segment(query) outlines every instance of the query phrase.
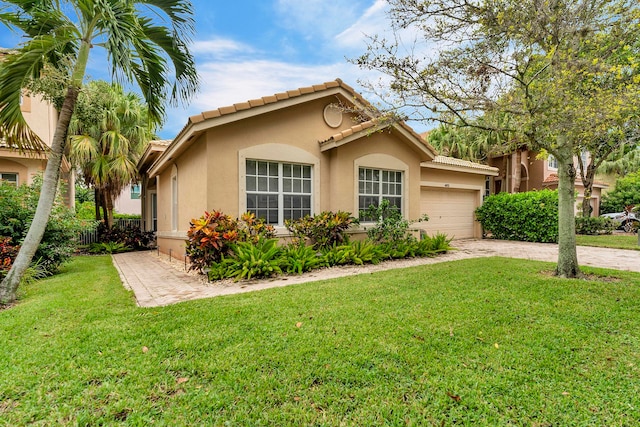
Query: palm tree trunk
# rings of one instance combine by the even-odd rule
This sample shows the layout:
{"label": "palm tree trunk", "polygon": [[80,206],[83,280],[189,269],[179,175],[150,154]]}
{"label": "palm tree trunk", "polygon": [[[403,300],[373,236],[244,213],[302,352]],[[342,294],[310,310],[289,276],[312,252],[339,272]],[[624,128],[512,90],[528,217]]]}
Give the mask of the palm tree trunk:
{"label": "palm tree trunk", "polygon": [[[593,209],[591,205],[592,194],[593,190],[593,186],[595,178],[595,172],[596,168],[591,161],[587,168],[586,174],[583,174],[582,179],[583,184],[584,188],[584,197],[582,203],[582,217],[590,217]],[[585,167],[585,165],[582,166]]]}
{"label": "palm tree trunk", "polygon": [[38,203],[35,214],[30,227],[11,269],[0,284],[0,304],[7,304],[13,302],[16,298],[16,291],[25,272],[29,266],[44,234],[55,199],[66,140],[67,131],[79,92],[78,88],[72,85],[68,88],[55,131],[44,175]]}
{"label": "palm tree trunk", "polygon": [[556,275],[560,277],[569,278],[576,278],[580,273],[578,263],[576,245],[574,204],[575,202],[575,186],[576,170],[573,164],[573,156],[571,144],[567,141],[566,137],[558,137],[558,143],[559,147],[557,152],[558,168],[558,195],[559,199],[558,204],[558,229],[559,233],[558,242],[559,246],[558,259],[556,270]]}

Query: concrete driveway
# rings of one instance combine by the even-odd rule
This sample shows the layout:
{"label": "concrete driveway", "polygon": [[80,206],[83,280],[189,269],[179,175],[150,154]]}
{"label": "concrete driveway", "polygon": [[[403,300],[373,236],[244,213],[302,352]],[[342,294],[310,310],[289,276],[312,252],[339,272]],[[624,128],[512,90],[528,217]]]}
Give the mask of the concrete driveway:
{"label": "concrete driveway", "polygon": [[[156,252],[132,252],[113,255],[113,262],[119,272],[123,285],[134,292],[138,305],[144,307],[162,306],[189,300],[241,293],[294,284],[335,278],[405,267],[464,259],[496,256],[555,262],[558,255],[558,245],[494,240],[459,240],[451,243],[456,249],[438,257],[413,259],[384,262],[376,265],[337,267],[319,270],[299,276],[291,276],[245,282],[226,281],[213,283],[208,283],[200,277],[184,272],[184,264],[176,262],[171,263],[166,255],[157,256]],[[577,250],[580,265],[640,272],[640,251],[587,247],[578,246]]]}

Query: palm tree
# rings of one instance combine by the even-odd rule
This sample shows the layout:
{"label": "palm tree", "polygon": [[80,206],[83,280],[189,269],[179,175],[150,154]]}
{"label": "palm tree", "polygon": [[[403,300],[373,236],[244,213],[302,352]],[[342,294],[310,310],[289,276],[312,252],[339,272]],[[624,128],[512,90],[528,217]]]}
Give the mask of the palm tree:
{"label": "palm tree", "polygon": [[3,2],[0,8],[0,23],[24,34],[27,40],[6,56],[0,71],[0,132],[7,143],[20,149],[38,148],[38,142],[28,130],[20,111],[20,92],[30,79],[39,78],[45,63],[67,71],[68,77],[66,93],[59,115],[45,172],[39,201],[34,218],[11,270],[0,284],[0,303],[8,303],[15,300],[17,288],[42,238],[54,201],[69,125],[84,78],[88,60],[92,47],[105,48],[113,77],[137,83],[148,106],[150,120],[158,124],[163,119],[165,101],[187,101],[197,88],[198,82],[194,61],[186,45],[194,29],[192,5],[188,0],[14,0]]}
{"label": "palm tree", "polygon": [[111,227],[113,223],[113,207],[115,199],[126,185],[136,181],[137,175],[136,164],[148,142],[153,137],[147,118],[146,107],[135,93],[124,93],[121,86],[103,81],[91,81],[83,90],[79,97],[75,113],[72,118],[69,130],[70,154],[72,162],[82,170],[84,182],[94,188],[96,205],[96,219],[101,220],[100,209],[102,205],[106,226]]}

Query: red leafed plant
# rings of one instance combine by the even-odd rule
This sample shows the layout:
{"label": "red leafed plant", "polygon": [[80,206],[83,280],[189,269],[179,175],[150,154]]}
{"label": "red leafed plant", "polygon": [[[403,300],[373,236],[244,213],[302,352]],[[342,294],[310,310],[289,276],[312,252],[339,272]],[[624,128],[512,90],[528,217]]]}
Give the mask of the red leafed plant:
{"label": "red leafed plant", "polygon": [[190,270],[196,270],[201,271],[215,262],[219,262],[223,257],[230,254],[231,246],[237,242],[250,242],[256,244],[261,238],[273,238],[275,234],[274,229],[271,225],[265,224],[262,219],[257,219],[253,213],[244,213],[239,221],[219,211],[205,212],[204,216],[192,220],[187,234],[186,251],[191,261]]}
{"label": "red leafed plant", "polygon": [[19,246],[13,246],[10,244],[12,239],[9,237],[0,237],[0,278],[4,277],[11,267],[19,250]]}
{"label": "red leafed plant", "polygon": [[199,271],[215,262],[220,261],[223,255],[228,254],[231,244],[238,240],[238,222],[229,216],[219,211],[205,212],[204,216],[192,220],[187,235],[188,236],[186,251],[191,261],[190,270],[196,269]]}

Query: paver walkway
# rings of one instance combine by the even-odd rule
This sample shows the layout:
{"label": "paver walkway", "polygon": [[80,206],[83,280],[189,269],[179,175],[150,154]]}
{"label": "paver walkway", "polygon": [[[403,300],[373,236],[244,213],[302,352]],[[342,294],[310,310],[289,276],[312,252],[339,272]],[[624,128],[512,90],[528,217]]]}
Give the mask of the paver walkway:
{"label": "paver walkway", "polygon": [[[470,258],[498,256],[556,262],[559,247],[555,244],[549,244],[488,240],[458,240],[451,244],[458,249],[434,258],[425,258],[385,262],[374,266],[350,266],[325,269],[300,276],[289,276],[272,279],[246,282],[238,282],[208,283],[177,268],[152,251],[144,252],[132,252],[113,255],[113,261],[125,286],[134,292],[138,305],[144,307],[162,306],[189,300],[240,293],[313,281],[349,276],[363,273]],[[579,246],[577,250],[580,265],[599,267],[640,272],[640,251],[611,249]]]}

